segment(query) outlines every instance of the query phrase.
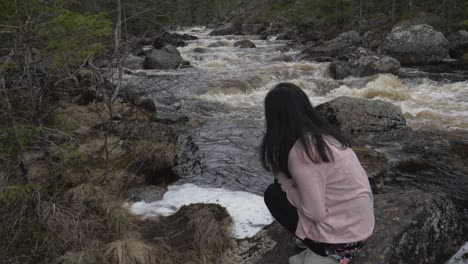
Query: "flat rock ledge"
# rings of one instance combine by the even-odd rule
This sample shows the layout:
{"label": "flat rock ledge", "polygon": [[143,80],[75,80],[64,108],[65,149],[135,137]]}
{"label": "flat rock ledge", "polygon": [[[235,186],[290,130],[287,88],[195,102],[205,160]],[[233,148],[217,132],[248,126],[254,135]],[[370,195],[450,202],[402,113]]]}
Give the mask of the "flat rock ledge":
{"label": "flat rock ledge", "polygon": [[[353,259],[352,264],[426,264],[443,263],[451,257],[459,248],[463,244],[462,219],[449,199],[442,195],[426,193],[418,191],[412,191],[404,193],[375,194],[375,204],[376,224],[374,233],[358,258]],[[288,257],[299,252],[293,245],[293,237],[276,222],[265,228],[252,238],[236,241],[235,246],[226,253],[221,263],[230,263],[283,264],[288,263]]]}

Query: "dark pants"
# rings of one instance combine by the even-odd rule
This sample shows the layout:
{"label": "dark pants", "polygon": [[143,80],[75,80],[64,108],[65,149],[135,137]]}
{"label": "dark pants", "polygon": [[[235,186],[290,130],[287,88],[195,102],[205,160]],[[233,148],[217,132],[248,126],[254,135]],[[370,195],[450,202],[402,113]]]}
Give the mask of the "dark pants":
{"label": "dark pants", "polygon": [[[273,217],[292,234],[295,235],[296,230],[299,218],[298,217],[297,209],[293,205],[289,203],[285,192],[283,192],[279,184],[275,181],[275,183],[269,186],[264,193],[264,199],[265,203]],[[337,254],[341,257],[350,259],[355,256],[364,245],[366,241],[355,242],[357,243],[341,244],[331,244],[314,241],[306,238],[303,242],[313,251],[317,254],[323,256],[327,256],[330,254]]]}

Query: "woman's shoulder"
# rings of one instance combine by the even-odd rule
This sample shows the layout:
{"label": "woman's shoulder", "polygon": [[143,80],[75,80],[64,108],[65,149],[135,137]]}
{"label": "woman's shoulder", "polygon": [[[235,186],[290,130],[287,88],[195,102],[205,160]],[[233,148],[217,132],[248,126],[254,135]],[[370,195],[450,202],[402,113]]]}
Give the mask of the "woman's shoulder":
{"label": "woman's shoulder", "polygon": [[[327,145],[331,155],[332,155],[334,161],[352,153],[354,153],[351,148],[344,145],[336,139],[331,136],[323,136],[324,140]],[[294,144],[289,153],[289,159],[300,159],[304,161],[310,161],[307,154],[305,147],[299,138]],[[309,138],[310,146],[309,152],[315,160],[320,160],[318,151],[316,145],[315,140],[311,137]]]}

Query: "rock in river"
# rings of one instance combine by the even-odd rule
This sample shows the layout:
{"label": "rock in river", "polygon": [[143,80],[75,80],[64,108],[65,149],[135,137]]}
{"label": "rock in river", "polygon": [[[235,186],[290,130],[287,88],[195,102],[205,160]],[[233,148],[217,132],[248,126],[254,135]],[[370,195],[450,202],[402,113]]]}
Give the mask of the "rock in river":
{"label": "rock in river", "polygon": [[448,56],[449,50],[449,42],[442,33],[434,30],[431,26],[425,25],[412,25],[414,26],[402,27],[396,27],[386,37],[381,47],[381,51],[382,53],[395,58],[403,65],[420,64],[430,64],[439,62]]}
{"label": "rock in river", "polygon": [[234,43],[235,48],[236,47],[243,48],[255,48],[256,46],[252,41],[248,40],[240,40],[242,41],[238,41]]}
{"label": "rock in river", "polygon": [[329,122],[339,128],[343,134],[349,138],[354,142],[374,142],[394,140],[406,134],[409,130],[406,124],[406,120],[401,112],[397,107],[390,103],[377,100],[371,100],[358,98],[344,97],[339,97],[316,107],[316,108]]}
{"label": "rock in river", "polygon": [[183,60],[176,48],[170,45],[165,45],[162,49],[158,50],[151,50],[146,53],[146,57],[143,66],[146,69],[177,69],[181,64]]}
{"label": "rock in river", "polygon": [[395,59],[388,56],[382,55],[364,48],[356,48],[354,51],[340,55],[333,60],[330,66],[331,73],[335,79],[343,79],[350,76],[363,77],[381,73],[387,73],[398,74],[400,66],[400,62]]}

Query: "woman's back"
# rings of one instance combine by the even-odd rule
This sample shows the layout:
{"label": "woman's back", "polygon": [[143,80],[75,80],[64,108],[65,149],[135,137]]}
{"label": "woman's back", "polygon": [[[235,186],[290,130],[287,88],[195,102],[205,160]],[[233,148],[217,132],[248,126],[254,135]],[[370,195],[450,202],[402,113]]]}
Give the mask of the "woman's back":
{"label": "woman's back", "polygon": [[296,232],[299,237],[307,237],[321,242],[332,243],[348,243],[362,240],[367,238],[371,235],[374,226],[373,203],[373,197],[367,176],[352,148],[343,149],[335,144],[328,143],[334,160],[330,162],[315,163],[307,159],[303,147],[296,142],[289,154],[288,165],[289,171],[297,188],[299,198],[296,202],[299,209],[299,224]]}

